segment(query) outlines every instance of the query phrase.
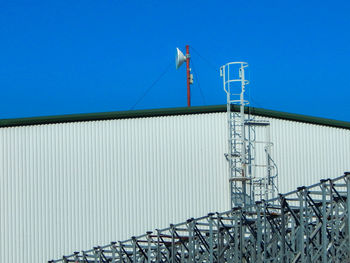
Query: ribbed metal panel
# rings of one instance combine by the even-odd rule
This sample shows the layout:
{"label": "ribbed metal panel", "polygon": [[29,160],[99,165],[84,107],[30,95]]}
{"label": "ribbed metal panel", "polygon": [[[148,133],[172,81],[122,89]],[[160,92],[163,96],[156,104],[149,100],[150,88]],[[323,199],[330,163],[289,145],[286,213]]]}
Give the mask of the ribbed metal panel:
{"label": "ribbed metal panel", "polygon": [[273,150],[274,158],[278,166],[279,174],[279,190],[281,193],[293,190],[302,185],[311,185],[321,179],[330,178],[334,178],[350,170],[350,130],[334,128],[323,126],[276,119],[270,119],[271,123],[271,137],[274,144]]}
{"label": "ribbed metal panel", "polygon": [[[201,216],[214,211],[224,211],[230,207],[227,167],[224,154],[227,150],[227,125],[225,112],[193,115],[68,123],[7,128],[0,129],[0,210],[0,262],[43,262],[72,252],[123,239],[193,217]],[[282,192],[313,183],[321,178],[335,177],[350,169],[350,130],[276,119],[269,119],[271,123],[271,138],[274,143],[273,155],[279,169],[279,187]]]}

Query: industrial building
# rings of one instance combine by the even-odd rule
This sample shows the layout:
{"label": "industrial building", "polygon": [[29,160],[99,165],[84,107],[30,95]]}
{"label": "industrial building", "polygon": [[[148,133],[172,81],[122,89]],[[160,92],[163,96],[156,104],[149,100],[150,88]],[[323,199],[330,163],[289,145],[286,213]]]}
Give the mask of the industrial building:
{"label": "industrial building", "polygon": [[[0,224],[0,262],[43,262],[79,251],[140,235],[149,230],[160,229],[193,217],[205,216],[210,212],[222,212],[230,209],[230,193],[225,155],[227,151],[227,105],[198,107],[147,110],[0,120],[0,201],[1,205]],[[350,170],[350,123],[249,107],[246,113],[269,122],[271,131],[272,155],[278,171],[278,191],[284,193],[301,186],[313,184],[324,178],[336,178]]]}

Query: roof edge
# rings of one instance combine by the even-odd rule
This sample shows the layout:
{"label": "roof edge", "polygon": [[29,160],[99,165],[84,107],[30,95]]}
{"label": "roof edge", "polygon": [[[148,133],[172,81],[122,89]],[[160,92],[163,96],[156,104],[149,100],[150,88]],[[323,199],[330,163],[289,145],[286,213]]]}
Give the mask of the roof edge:
{"label": "roof edge", "polygon": [[[213,105],[211,106],[196,106],[190,107],[168,108],[144,110],[122,111],[91,113],[77,114],[50,116],[34,117],[26,118],[4,119],[0,119],[0,127],[11,127],[20,126],[37,125],[61,123],[74,122],[88,121],[135,118],[156,117],[164,116],[183,115],[222,112],[226,112],[227,106],[225,105]],[[297,114],[252,107],[246,107],[246,112],[255,115],[274,118],[307,123],[327,126],[348,129],[350,129],[350,122],[348,122],[330,119]],[[233,104],[233,110],[238,111],[239,107]]]}

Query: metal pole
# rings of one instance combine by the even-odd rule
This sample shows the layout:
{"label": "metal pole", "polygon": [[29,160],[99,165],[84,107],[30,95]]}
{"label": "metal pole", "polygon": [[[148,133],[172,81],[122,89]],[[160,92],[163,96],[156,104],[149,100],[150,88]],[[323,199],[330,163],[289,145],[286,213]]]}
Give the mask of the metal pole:
{"label": "metal pole", "polygon": [[214,247],[213,230],[213,221],[212,214],[209,214],[209,262],[211,263],[215,262],[213,261]]}
{"label": "metal pole", "polygon": [[[227,105],[228,133],[228,159],[229,167],[228,165],[229,173],[229,183],[230,203],[230,207],[232,208],[234,207],[233,196],[233,192],[232,194],[233,188],[233,182],[231,179],[233,176],[232,170],[233,164],[232,156],[233,152],[232,145],[232,136],[231,109],[231,101],[230,103],[231,97],[230,84],[229,80],[226,87],[226,68],[224,65],[222,68],[223,84],[225,92],[226,90],[227,96]],[[227,79],[229,79],[229,66],[228,64],[227,75]]]}
{"label": "metal pole", "polygon": [[98,247],[94,247],[94,263],[97,263],[98,262],[99,254]]}
{"label": "metal pole", "polygon": [[[285,200],[284,196],[280,194],[281,210],[281,235],[280,233],[281,238],[280,261],[283,263],[287,262],[286,261],[286,225],[285,204]],[[274,234],[278,234],[277,232]]]}
{"label": "metal pole", "polygon": [[120,241],[118,242],[119,246],[118,253],[119,262],[123,262],[123,261],[122,258],[123,260],[122,249],[122,245]]}
{"label": "metal pole", "polygon": [[[240,106],[241,128],[241,140],[242,145],[241,154],[242,172],[242,176],[245,177],[247,176],[246,157],[246,150],[245,129],[245,123],[244,106],[244,102],[245,82],[244,66],[242,63],[240,69],[241,83]],[[246,206],[246,195],[247,197],[246,181],[243,180],[242,183],[243,202],[243,206]]]}
{"label": "metal pole", "polygon": [[157,244],[156,255],[157,253],[156,259],[156,263],[159,263],[160,261],[160,255],[161,257],[160,251],[161,247],[160,240],[160,232],[157,228],[156,232],[157,230]]}
{"label": "metal pole", "polygon": [[189,49],[189,45],[186,45],[186,64],[187,80],[187,106],[189,107],[191,106],[191,102],[190,85],[191,80],[190,71],[190,58]]}
{"label": "metal pole", "polygon": [[194,261],[195,257],[195,248],[194,231],[194,222],[191,218],[191,220],[188,225],[189,239],[189,262],[196,262]]}
{"label": "metal pole", "polygon": [[174,231],[175,233],[175,228],[173,224],[170,225],[171,231],[171,259],[170,257],[171,263],[174,263],[175,261],[175,238]]}
{"label": "metal pole", "polygon": [[300,224],[299,229],[299,235],[298,252],[300,253],[301,259],[301,263],[304,263],[305,261],[305,257],[304,250],[305,252],[304,235],[304,230],[305,232],[304,225],[304,216],[305,218],[304,211],[304,187],[300,187],[299,189],[298,187],[299,205],[300,209],[299,214],[299,220]]}
{"label": "metal pole", "polygon": [[322,198],[322,231],[321,229],[322,236],[321,240],[322,246],[322,263],[326,263],[327,261],[327,222],[326,203],[326,180],[321,180]]}
{"label": "metal pole", "polygon": [[112,256],[111,263],[115,263],[116,261],[116,250],[117,252],[116,248],[117,250],[116,246],[116,242],[111,242]]}
{"label": "metal pole", "polygon": [[256,204],[257,218],[257,234],[256,245],[257,251],[256,262],[262,262],[262,250],[261,246],[262,242],[262,230],[261,213],[261,202],[257,202]]}
{"label": "metal pole", "polygon": [[[347,212],[348,228],[348,247],[349,251],[350,251],[350,172],[345,172],[346,177],[347,193]],[[349,256],[350,258],[350,254]]]}
{"label": "metal pole", "polygon": [[133,236],[132,239],[132,243],[133,257],[133,262],[136,263],[136,253],[137,255],[136,248],[136,237]]}
{"label": "metal pole", "polygon": [[152,231],[148,231],[147,234],[147,244],[148,242],[147,253],[148,263],[151,263],[152,262],[151,255],[151,240],[152,242],[151,237]]}

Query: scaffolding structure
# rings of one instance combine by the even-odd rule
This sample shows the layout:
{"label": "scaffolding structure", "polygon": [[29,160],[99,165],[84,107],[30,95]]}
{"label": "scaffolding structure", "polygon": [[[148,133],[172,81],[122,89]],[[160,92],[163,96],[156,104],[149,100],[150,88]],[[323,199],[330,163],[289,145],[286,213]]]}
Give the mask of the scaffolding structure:
{"label": "scaffolding structure", "polygon": [[140,236],[135,236],[125,241],[113,242],[107,245],[80,252],[76,252],[57,260],[52,260],[48,263],[66,262],[87,263],[124,263],[189,262],[215,262],[219,263],[230,262],[254,262],[258,263],[267,262],[345,262],[350,262],[350,241],[349,237],[350,227],[350,171],[335,179],[322,180],[317,184],[307,187],[300,187],[296,190],[269,200],[264,200],[242,207],[237,207],[222,213],[212,213],[200,218],[190,219],[185,222],[171,225],[164,229],[158,229]]}
{"label": "scaffolding structure", "polygon": [[[245,98],[246,85],[250,82],[246,79],[245,72],[248,67],[247,62],[231,62],[224,65],[220,68],[220,74],[223,80],[223,87],[227,96],[227,111],[228,133],[228,153],[225,154],[228,164],[231,199],[231,207],[244,206],[263,200],[272,199],[276,197],[277,192],[277,168],[271,157],[270,125],[269,121],[263,120],[258,120],[245,112],[245,106],[250,103]],[[260,136],[263,134],[262,129],[265,129],[265,137]]]}

